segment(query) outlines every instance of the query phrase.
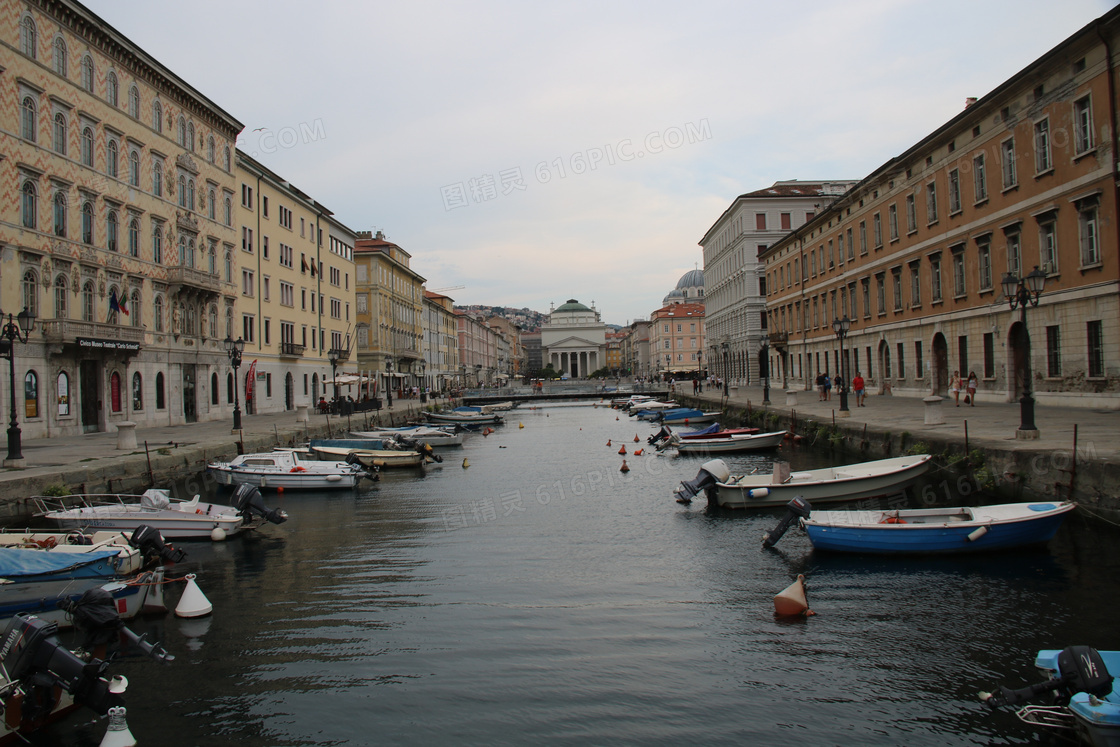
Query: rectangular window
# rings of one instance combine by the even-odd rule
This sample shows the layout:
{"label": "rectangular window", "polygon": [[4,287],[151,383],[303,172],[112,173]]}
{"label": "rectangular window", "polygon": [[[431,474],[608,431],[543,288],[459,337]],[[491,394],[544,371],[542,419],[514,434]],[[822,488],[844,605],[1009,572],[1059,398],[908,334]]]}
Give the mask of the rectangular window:
{"label": "rectangular window", "polygon": [[931,259],[930,265],[931,269],[931,300],[934,302],[942,302],[941,264],[939,259]]}
{"label": "rectangular window", "polygon": [[855,256],[854,253],[855,249],[853,241],[853,230],[849,227],[846,232],[847,236],[847,257],[850,261],[854,261]]}
{"label": "rectangular window", "polygon": [[904,359],[905,351],[904,343],[900,342],[897,345],[897,377],[901,379],[905,378],[905,363]]}
{"label": "rectangular window", "polygon": [[966,295],[966,285],[964,256],[963,252],[956,252],[953,256],[953,271],[954,293],[954,297],[960,297]]}
{"label": "rectangular window", "polygon": [[923,346],[921,341],[915,341],[915,378],[920,379],[923,377],[924,362],[923,353]]}
{"label": "rectangular window", "polygon": [[269,218],[269,213],[268,209],[269,207],[269,198],[265,195],[262,199],[262,210],[264,218]]}
{"label": "rectangular window", "polygon": [[883,246],[882,237],[881,214],[876,213],[873,218],[874,240],[874,245],[877,249]]}
{"label": "rectangular window", "polygon": [[903,308],[903,289],[901,275],[901,268],[894,268],[892,271],[892,284],[894,299],[894,311],[901,311]]}
{"label": "rectangular window", "polygon": [[897,206],[893,204],[889,206],[888,213],[888,224],[890,239],[892,241],[899,239],[899,232],[897,210]]}
{"label": "rectangular window", "polygon": [[1105,377],[1103,341],[1103,324],[1101,320],[1087,322],[1088,350],[1088,377],[1101,378]]}
{"label": "rectangular window", "polygon": [[269,257],[269,240],[267,236],[262,236],[262,258],[267,260]]}
{"label": "rectangular window", "polygon": [[828,242],[828,267],[830,270],[835,268],[835,260],[833,240],[832,242],[831,238]]}
{"label": "rectangular window", "polygon": [[959,169],[954,169],[949,172],[949,207],[950,215],[956,214],[962,210],[962,206]]}
{"label": "rectangular window", "polygon": [[270,301],[270,276],[262,276],[262,296],[264,301]]}
{"label": "rectangular window", "polygon": [[1059,326],[1046,326],[1047,375],[1049,377],[1061,377],[1060,345]]}
{"label": "rectangular window", "polygon": [[968,353],[967,336],[958,336],[958,353],[959,369],[962,379],[966,379],[970,370]]}
{"label": "rectangular window", "polygon": [[981,291],[992,290],[992,283],[993,281],[992,274],[991,251],[990,244],[987,240],[978,244],[978,286]]}
{"label": "rectangular window", "polygon": [[1091,97],[1087,96],[1074,102],[1074,119],[1073,123],[1074,129],[1075,153],[1079,155],[1088,152],[1093,146],[1093,134],[1091,104]]}
{"label": "rectangular window", "polygon": [[973,162],[974,190],[975,202],[978,203],[987,199],[988,195],[986,180],[985,156],[981,153],[975,157]]}
{"label": "rectangular window", "polygon": [[255,294],[255,289],[254,272],[243,268],[242,273],[243,284],[242,282],[242,291],[243,295],[251,297]]}
{"label": "rectangular window", "polygon": [[911,233],[917,231],[917,224],[916,211],[915,196],[913,194],[906,196],[906,205],[907,231]]}
{"label": "rectangular window", "polygon": [[1056,242],[1057,240],[1055,220],[1047,220],[1040,223],[1039,228],[1039,238],[1041,270],[1048,275],[1058,273],[1057,252]]}
{"label": "rectangular window", "polygon": [[886,311],[885,284],[885,275],[881,273],[876,276],[877,310],[879,315],[884,315]]}
{"label": "rectangular window", "polygon": [[253,230],[243,226],[242,231],[242,250],[248,252],[253,252]]}
{"label": "rectangular window", "polygon": [[1045,118],[1034,124],[1035,165],[1036,169],[1036,174],[1042,174],[1052,170],[1051,147],[1049,125],[1048,118]]}
{"label": "rectangular window", "polygon": [[837,247],[838,263],[842,266],[845,261],[845,243],[844,234],[840,233],[837,237]]}
{"label": "rectangular window", "polygon": [[243,183],[242,188],[242,206],[250,210],[253,210],[253,188]]}
{"label": "rectangular window", "polygon": [[781,213],[780,217],[781,223],[781,228],[784,230],[791,230],[791,213]]}
{"label": "rectangular window", "polygon": [[860,247],[860,256],[868,254],[866,221],[861,221],[859,225]]}
{"label": "rectangular window", "polygon": [[243,327],[242,338],[246,344],[252,344],[255,340],[255,316],[248,314],[243,314]]}
{"label": "rectangular window", "polygon": [[1015,160],[1016,156],[1015,152],[1014,137],[1004,140],[1001,144],[1001,161],[1002,183],[1004,191],[1017,185],[1017,176]]}
{"label": "rectangular window", "polygon": [[920,268],[919,264],[915,263],[910,265],[912,307],[920,307],[922,299],[920,277]]}
{"label": "rectangular window", "polygon": [[864,318],[870,318],[871,314],[870,287],[870,278],[863,278],[861,282],[862,283]]}
{"label": "rectangular window", "polygon": [[294,287],[291,283],[280,281],[280,304],[289,307],[294,307]]}
{"label": "rectangular window", "polygon": [[927,205],[927,223],[932,224],[938,222],[938,206],[936,186],[936,182],[929,182],[926,187]]}
{"label": "rectangular window", "polygon": [[765,213],[756,213],[756,230],[766,230],[766,217]]}
{"label": "rectangular window", "polygon": [[1007,233],[1007,271],[1017,278],[1023,278],[1020,236],[1018,232]]}
{"label": "rectangular window", "polygon": [[270,328],[271,320],[267,318],[263,320],[263,342],[266,346],[270,344]]}
{"label": "rectangular window", "polygon": [[1101,262],[1098,227],[1098,212],[1096,204],[1090,206],[1082,207],[1079,211],[1079,231],[1080,253],[1082,267],[1095,266]]}
{"label": "rectangular window", "polygon": [[983,336],[984,372],[983,374],[985,379],[994,379],[995,373],[994,333],[985,333]]}

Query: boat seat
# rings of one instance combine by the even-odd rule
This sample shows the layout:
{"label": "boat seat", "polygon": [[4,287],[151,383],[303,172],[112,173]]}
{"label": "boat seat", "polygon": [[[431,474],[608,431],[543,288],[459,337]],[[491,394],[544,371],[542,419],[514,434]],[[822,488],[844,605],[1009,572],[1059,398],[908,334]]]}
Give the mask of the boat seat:
{"label": "boat seat", "polygon": [[191,501],[183,502],[178,503],[175,507],[177,510],[189,513],[193,513],[195,512],[200,500],[200,495],[196,494]]}
{"label": "boat seat", "polygon": [[790,476],[788,481],[808,480],[812,480],[812,474],[809,472],[792,472]]}

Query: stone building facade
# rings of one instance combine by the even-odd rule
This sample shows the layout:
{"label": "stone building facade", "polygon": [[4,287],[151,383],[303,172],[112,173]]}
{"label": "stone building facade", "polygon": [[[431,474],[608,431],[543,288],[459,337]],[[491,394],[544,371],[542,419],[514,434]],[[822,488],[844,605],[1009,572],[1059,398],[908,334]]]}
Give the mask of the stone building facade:
{"label": "stone building facade", "polygon": [[558,372],[573,378],[585,378],[605,364],[606,325],[602,323],[599,312],[572,298],[563,304],[550,310],[549,321],[540,329],[544,366],[551,365]]}

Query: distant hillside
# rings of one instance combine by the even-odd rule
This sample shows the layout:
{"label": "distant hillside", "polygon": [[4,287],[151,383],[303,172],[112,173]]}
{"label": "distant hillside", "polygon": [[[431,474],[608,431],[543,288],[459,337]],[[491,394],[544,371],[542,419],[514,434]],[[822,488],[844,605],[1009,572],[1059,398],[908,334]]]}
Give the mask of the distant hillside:
{"label": "distant hillside", "polygon": [[543,323],[547,321],[548,314],[535,311],[527,308],[515,309],[510,307],[482,305],[468,305],[464,306],[454,305],[455,311],[461,311],[470,315],[484,319],[493,316],[499,316],[506,319],[520,327],[525,333],[539,330]]}

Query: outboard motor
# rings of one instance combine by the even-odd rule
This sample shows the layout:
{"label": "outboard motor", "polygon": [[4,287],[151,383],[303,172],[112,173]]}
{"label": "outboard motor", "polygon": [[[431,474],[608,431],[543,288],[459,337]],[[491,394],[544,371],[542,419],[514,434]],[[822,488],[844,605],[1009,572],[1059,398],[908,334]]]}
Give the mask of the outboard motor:
{"label": "outboard motor", "polygon": [[803,497],[797,496],[786,505],[787,513],[773,530],[764,535],[762,543],[764,548],[773,547],[793,524],[802,519],[808,519],[811,511],[811,506]]}
{"label": "outboard motor", "polygon": [[696,477],[692,480],[683,482],[674,492],[677,502],[687,505],[703,489],[710,503],[715,497],[716,483],[726,481],[730,476],[730,471],[725,462],[719,458],[703,463]]}
{"label": "outboard motor", "polygon": [[260,516],[270,523],[277,524],[283,523],[288,517],[285,511],[266,508],[264,504],[260,491],[257,487],[244,484],[240,484],[235,491],[233,498],[233,504],[244,517],[248,518],[254,514]]}
{"label": "outboard motor", "polygon": [[1068,705],[1073,694],[1084,692],[1101,699],[1112,691],[1113,676],[1109,674],[1102,658],[1096,649],[1088,646],[1072,646],[1061,651],[1058,656],[1058,673],[1049,680],[1019,689],[1012,689],[1001,686],[998,691],[992,693],[980,692],[980,699],[993,708],[1008,705],[1017,705],[1051,692],[1057,705]]}
{"label": "outboard motor", "polygon": [[164,565],[182,562],[186,557],[186,552],[166,544],[160,532],[151,526],[145,525],[139,525],[133,532],[131,536],[125,535],[130,545],[139,550],[148,564],[155,563]]}
{"label": "outboard motor", "polygon": [[82,648],[88,651],[94,651],[117,640],[125,647],[136,647],[144,654],[162,663],[169,663],[175,659],[160,645],[147,642],[144,636],[138,636],[126,626],[119,616],[112,594],[103,587],[95,587],[86,590],[77,600],[66,599],[59,602],[59,607],[66,611],[72,618],[75,626],[83,635]]}
{"label": "outboard motor", "polygon": [[669,438],[672,434],[672,432],[668,426],[662,425],[659,431],[652,435],[647,440],[647,444],[656,446],[660,442]]}
{"label": "outboard motor", "polygon": [[435,453],[433,448],[430,444],[425,442],[421,445],[419,449],[424,456],[426,462],[429,461],[433,461],[437,463],[442,463],[443,460],[441,456]]}

